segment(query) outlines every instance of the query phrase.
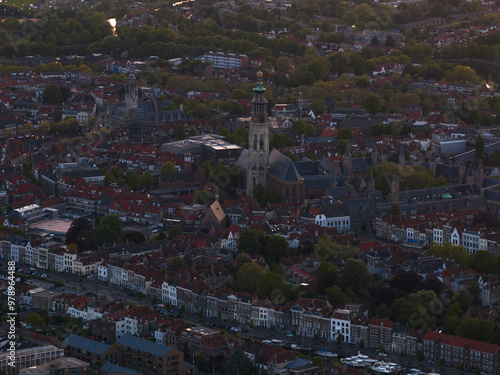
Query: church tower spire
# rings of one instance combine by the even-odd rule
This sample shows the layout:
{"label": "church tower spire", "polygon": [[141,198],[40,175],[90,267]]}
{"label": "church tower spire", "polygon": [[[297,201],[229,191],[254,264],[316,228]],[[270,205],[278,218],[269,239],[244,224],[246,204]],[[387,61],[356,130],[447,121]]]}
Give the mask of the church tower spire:
{"label": "church tower spire", "polygon": [[247,195],[252,196],[254,187],[260,184],[266,189],[266,178],[268,166],[269,154],[269,128],[267,118],[267,100],[265,96],[266,90],[262,80],[263,74],[260,70],[257,74],[257,83],[253,90],[254,94],[252,105],[251,115],[252,121],[249,129],[248,162],[247,182],[246,191]]}
{"label": "church tower spire", "polygon": [[398,169],[396,168],[394,172],[394,176],[391,185],[391,201],[392,203],[396,203],[399,202],[399,184]]}

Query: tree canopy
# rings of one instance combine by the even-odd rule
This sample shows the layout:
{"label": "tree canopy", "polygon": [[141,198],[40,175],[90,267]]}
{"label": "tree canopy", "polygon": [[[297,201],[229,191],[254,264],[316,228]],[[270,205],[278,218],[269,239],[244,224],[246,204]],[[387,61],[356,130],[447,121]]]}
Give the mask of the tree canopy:
{"label": "tree canopy", "polygon": [[[446,180],[442,176],[435,178],[430,170],[418,165],[406,165],[402,167],[395,163],[391,162],[384,162],[377,166],[370,169],[372,170],[376,189],[380,190],[387,196],[391,191],[391,185],[395,170],[398,170],[399,187],[400,191],[409,190],[421,189],[433,187],[446,186]],[[369,179],[370,171],[366,177],[367,181]]]}
{"label": "tree canopy", "polygon": [[258,283],[264,271],[257,263],[254,262],[244,263],[237,273],[237,284],[239,289],[246,292],[252,293],[256,293],[258,289]]}

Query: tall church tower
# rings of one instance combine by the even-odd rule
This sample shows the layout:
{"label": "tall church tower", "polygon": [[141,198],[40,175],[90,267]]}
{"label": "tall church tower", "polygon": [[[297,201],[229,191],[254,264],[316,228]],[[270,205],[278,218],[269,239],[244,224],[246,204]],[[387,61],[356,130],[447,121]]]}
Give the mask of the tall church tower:
{"label": "tall church tower", "polygon": [[248,162],[248,171],[246,192],[248,196],[252,196],[254,187],[260,183],[266,189],[266,179],[269,157],[269,128],[267,120],[267,101],[265,95],[266,91],[262,81],[263,74],[260,70],[257,74],[257,85],[253,88],[254,94],[252,105],[251,115],[252,121],[249,129]]}
{"label": "tall church tower", "polygon": [[399,186],[398,169],[396,168],[394,172],[394,176],[391,185],[391,202],[394,203],[398,203],[399,201]]}
{"label": "tall church tower", "polygon": [[125,85],[125,98],[126,110],[132,110],[137,108],[138,104],[138,87],[135,78],[134,74],[130,74],[127,82]]}

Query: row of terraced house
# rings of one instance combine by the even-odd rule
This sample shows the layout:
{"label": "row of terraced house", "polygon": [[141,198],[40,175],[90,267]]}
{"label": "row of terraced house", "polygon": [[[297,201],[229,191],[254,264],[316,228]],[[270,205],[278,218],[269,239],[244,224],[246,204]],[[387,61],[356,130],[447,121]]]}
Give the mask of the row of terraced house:
{"label": "row of terraced house", "polygon": [[376,218],[374,223],[376,235],[381,238],[402,243],[420,246],[429,245],[433,243],[438,244],[450,243],[454,245],[463,245],[468,254],[472,254],[482,250],[498,253],[500,246],[500,233],[497,233],[493,230],[478,226],[473,226],[473,221],[477,214],[472,211],[465,211],[463,212],[437,212],[424,214],[405,216],[388,216],[381,218]]}

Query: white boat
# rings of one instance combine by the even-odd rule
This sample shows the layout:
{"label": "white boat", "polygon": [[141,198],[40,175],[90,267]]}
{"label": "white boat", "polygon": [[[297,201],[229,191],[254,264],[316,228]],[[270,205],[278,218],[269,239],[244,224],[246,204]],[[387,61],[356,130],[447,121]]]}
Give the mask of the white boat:
{"label": "white boat", "polygon": [[316,352],[316,355],[324,357],[333,358],[339,357],[338,356],[338,355],[334,353],[332,353],[328,351],[319,351],[321,352]]}

